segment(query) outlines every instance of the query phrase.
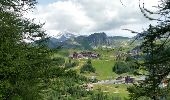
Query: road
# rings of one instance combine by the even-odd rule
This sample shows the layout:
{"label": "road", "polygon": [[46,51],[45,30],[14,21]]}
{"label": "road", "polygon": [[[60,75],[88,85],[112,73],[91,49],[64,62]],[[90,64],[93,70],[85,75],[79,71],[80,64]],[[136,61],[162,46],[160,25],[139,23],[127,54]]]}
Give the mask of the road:
{"label": "road", "polygon": [[[96,83],[93,84],[125,84],[125,79],[124,78],[120,80],[113,79],[115,80],[101,80]],[[145,76],[142,76],[138,78],[135,78],[136,83],[137,81],[141,81],[145,80]]]}

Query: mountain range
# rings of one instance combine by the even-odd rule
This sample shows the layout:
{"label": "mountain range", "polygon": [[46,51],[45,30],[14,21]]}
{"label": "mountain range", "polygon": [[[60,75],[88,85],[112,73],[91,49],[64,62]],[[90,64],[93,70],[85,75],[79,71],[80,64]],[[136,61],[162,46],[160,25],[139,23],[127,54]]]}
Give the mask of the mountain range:
{"label": "mountain range", "polygon": [[123,41],[129,41],[131,38],[119,36],[107,36],[106,33],[102,32],[98,33],[94,33],[88,36],[84,36],[82,35],[78,36],[68,32],[63,32],[56,35],[57,36],[52,36],[47,39],[45,40],[47,41],[39,40],[35,42],[37,43],[41,43],[45,44],[50,48],[57,48],[58,46],[62,46],[64,48],[71,48],[75,49],[73,48],[84,49],[90,49],[102,47],[114,48],[114,47],[122,45]]}

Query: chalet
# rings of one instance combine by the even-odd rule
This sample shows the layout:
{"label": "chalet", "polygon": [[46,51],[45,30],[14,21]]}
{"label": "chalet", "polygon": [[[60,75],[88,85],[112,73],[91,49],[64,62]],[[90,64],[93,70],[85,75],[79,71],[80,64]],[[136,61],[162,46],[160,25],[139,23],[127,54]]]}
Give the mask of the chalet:
{"label": "chalet", "polygon": [[125,82],[126,84],[130,83],[134,83],[134,78],[129,77],[131,76],[126,76],[125,78]]}
{"label": "chalet", "polygon": [[133,78],[129,76],[124,76],[126,77],[120,76],[119,77],[118,76],[114,82],[114,84],[125,84],[134,83],[135,82],[135,78]]}
{"label": "chalet", "polygon": [[126,53],[129,55],[129,56],[135,59],[140,59],[141,58],[141,54],[142,50],[141,50],[140,46],[136,46],[136,47]]}
{"label": "chalet", "polygon": [[74,52],[74,53],[69,55],[70,58],[75,59],[85,59],[94,58],[92,59],[96,58],[99,58],[101,56],[99,54],[91,52],[79,52],[81,53]]}

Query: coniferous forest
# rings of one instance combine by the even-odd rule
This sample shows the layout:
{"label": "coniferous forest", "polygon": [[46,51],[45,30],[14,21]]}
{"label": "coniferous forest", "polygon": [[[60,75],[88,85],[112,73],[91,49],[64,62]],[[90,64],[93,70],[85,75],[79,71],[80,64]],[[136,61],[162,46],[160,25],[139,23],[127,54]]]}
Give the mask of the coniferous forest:
{"label": "coniferous forest", "polygon": [[[145,4],[138,4],[142,16],[158,24],[150,24],[143,32],[137,32],[132,29],[123,29],[137,35],[131,38],[118,36],[108,36],[103,32],[95,33],[88,36],[77,36],[71,35],[72,37],[68,39],[66,36],[59,39],[52,38],[48,36],[46,30],[42,27],[47,23],[37,23],[35,19],[27,18],[24,15],[30,11],[34,11],[38,2],[35,0],[0,0],[0,100],[170,100],[170,0],[160,0],[159,5],[155,7],[157,11],[151,11],[145,8]],[[33,42],[26,42],[23,40],[30,40]],[[121,0],[119,4],[123,4]]]}

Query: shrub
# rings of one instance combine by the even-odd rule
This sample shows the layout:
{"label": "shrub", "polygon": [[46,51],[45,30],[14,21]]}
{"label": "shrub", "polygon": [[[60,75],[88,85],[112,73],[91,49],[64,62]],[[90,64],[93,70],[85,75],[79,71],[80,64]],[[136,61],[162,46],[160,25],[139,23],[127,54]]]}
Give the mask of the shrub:
{"label": "shrub", "polygon": [[79,63],[77,62],[72,62],[70,58],[69,61],[69,62],[65,64],[65,68],[71,68],[77,66],[78,66]]}
{"label": "shrub", "polygon": [[91,72],[95,73],[95,69],[96,68],[92,67],[91,60],[89,60],[81,67],[80,72],[81,73],[87,72]]}
{"label": "shrub", "polygon": [[53,60],[53,64],[57,66],[63,66],[63,65],[65,61],[65,59],[61,57],[57,57],[52,59]]}
{"label": "shrub", "polygon": [[120,74],[125,73],[130,71],[130,67],[128,66],[126,62],[125,62],[120,61],[116,62],[112,69],[113,71],[114,72],[118,74]]}

